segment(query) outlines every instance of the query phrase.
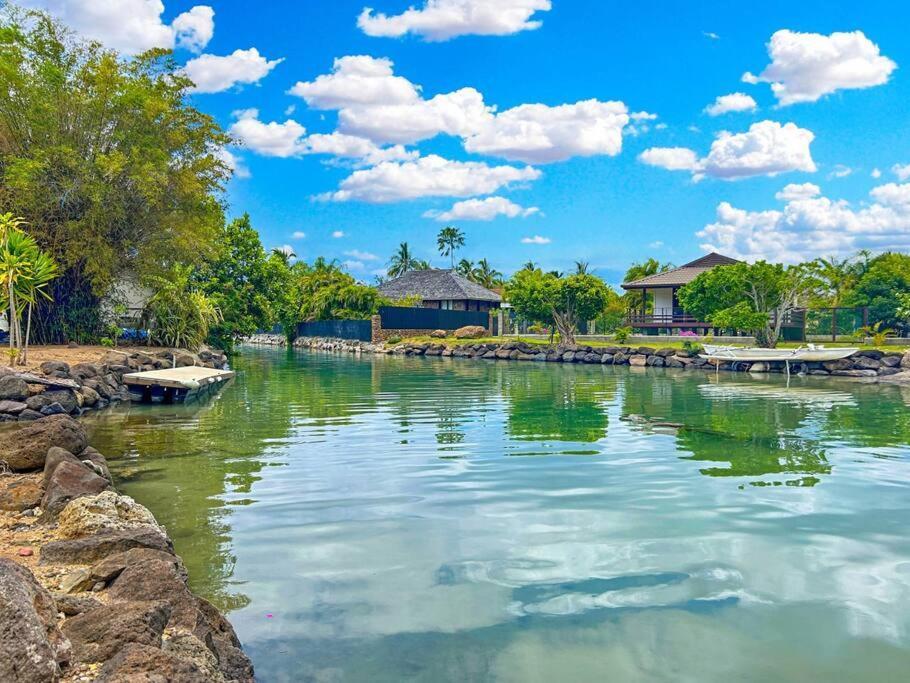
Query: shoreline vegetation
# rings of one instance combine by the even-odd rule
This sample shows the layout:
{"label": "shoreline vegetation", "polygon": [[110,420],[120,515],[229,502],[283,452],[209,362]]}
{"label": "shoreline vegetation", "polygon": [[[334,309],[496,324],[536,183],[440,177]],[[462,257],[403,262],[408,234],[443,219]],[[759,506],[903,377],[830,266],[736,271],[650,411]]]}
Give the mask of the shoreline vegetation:
{"label": "shoreline vegetation", "polygon": [[[395,343],[375,343],[327,338],[305,337],[293,341],[292,348],[343,353],[464,358],[494,360],[669,368],[684,370],[719,371],[740,371],[755,374],[770,374],[787,372],[783,361],[718,363],[699,357],[697,351],[684,348],[681,344],[623,345],[604,343],[564,345],[556,347],[545,342],[509,339],[439,340],[408,339]],[[864,348],[847,358],[834,361],[791,363],[791,372],[824,377],[850,378],[901,383],[910,381],[910,351]],[[287,341],[282,335],[256,335],[245,340],[248,345],[286,347]]]}

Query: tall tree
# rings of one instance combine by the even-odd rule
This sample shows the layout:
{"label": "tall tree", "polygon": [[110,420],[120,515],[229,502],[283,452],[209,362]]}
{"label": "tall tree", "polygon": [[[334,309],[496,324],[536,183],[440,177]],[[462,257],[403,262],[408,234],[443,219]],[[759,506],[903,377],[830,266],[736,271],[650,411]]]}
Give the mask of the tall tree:
{"label": "tall tree", "polygon": [[609,296],[608,289],[603,281],[592,275],[573,275],[562,277],[536,270],[521,270],[514,275],[507,285],[508,300],[520,317],[548,325],[555,325],[560,335],[560,346],[574,345],[576,332],[580,323],[595,318],[606,306]]}
{"label": "tall tree", "polygon": [[759,346],[773,348],[779,340],[782,324],[799,303],[800,296],[806,291],[807,286],[804,267],[798,266],[786,266],[759,261],[753,264],[741,263],[715,267],[702,273],[678,292],[679,301],[687,311],[719,328],[730,328],[753,333]]}
{"label": "tall tree", "polygon": [[581,275],[588,274],[590,267],[589,262],[583,260],[575,261],[575,273]]}
{"label": "tall tree", "polygon": [[838,259],[834,257],[818,258],[806,264],[808,282],[812,289],[813,299],[813,304],[824,306],[838,307],[844,305],[844,301],[856,284],[862,271],[866,266],[856,259],[852,258]]}
{"label": "tall tree", "polygon": [[881,326],[907,329],[909,325],[898,312],[901,307],[901,300],[899,295],[910,292],[910,255],[898,253],[884,253],[869,260],[852,291],[845,299],[846,305],[868,307],[869,321],[872,325],[878,322]]}
{"label": "tall tree", "polygon": [[441,229],[437,237],[437,246],[439,251],[442,256],[450,256],[453,271],[455,268],[455,255],[457,250],[465,245],[465,238],[463,233],[457,228],[453,226],[448,226]]}
{"label": "tall tree", "polygon": [[422,261],[413,255],[407,242],[401,242],[397,251],[395,252],[390,260],[387,271],[389,277],[398,277],[412,270],[426,269],[426,264]]}
{"label": "tall tree", "polygon": [[465,259],[461,259],[455,269],[457,273],[473,281],[474,264],[469,260]]}
{"label": "tall tree", "polygon": [[493,289],[502,286],[502,273],[491,266],[486,258],[478,261],[476,266],[473,270],[473,280],[482,286],[488,289]]}
{"label": "tall tree", "polygon": [[139,276],[163,270],[176,261],[197,262],[213,242],[212,238],[223,221],[221,191],[230,171],[217,153],[229,140],[214,119],[191,106],[186,97],[192,85],[166,50],[154,50],[127,60],[95,43],[80,40],[46,14],[8,7],[0,12],[0,74],[0,204],[29,222],[30,233],[61,267],[61,276],[50,286],[55,305],[36,308],[36,336],[43,341],[91,339],[102,331],[98,300],[109,292],[120,273],[134,270]]}

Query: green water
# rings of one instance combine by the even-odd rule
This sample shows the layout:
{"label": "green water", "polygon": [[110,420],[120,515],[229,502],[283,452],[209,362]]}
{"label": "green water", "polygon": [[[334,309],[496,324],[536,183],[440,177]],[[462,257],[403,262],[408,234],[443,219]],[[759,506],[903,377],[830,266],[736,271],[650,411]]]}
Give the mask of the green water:
{"label": "green water", "polygon": [[651,369],[429,358],[355,357],[245,349],[234,385],[202,407],[133,407],[93,419],[93,444],[111,457],[120,488],[151,508],[173,537],[196,590],[227,610],[263,681],[906,681],[910,673],[910,389],[807,378],[782,379]]}

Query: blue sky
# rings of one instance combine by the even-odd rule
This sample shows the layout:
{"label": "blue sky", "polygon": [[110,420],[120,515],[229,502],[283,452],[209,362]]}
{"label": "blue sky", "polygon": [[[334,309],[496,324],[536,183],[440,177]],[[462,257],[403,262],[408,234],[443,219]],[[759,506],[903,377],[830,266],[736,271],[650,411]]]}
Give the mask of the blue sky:
{"label": "blue sky", "polygon": [[[399,0],[233,2],[158,0],[124,0],[117,9],[92,8],[89,0],[28,0],[29,4],[47,7],[86,33],[127,51],[147,40],[170,41],[178,60],[217,91],[193,94],[195,105],[215,116],[239,141],[230,151],[242,170],[227,188],[232,216],[248,211],[267,246],[291,245],[302,260],[322,255],[348,262],[352,273],[368,281],[380,271],[399,242],[406,240],[419,255],[444,265],[435,250],[435,233],[449,222],[464,230],[468,241],[460,257],[487,259],[507,274],[529,259],[549,268],[568,269],[576,259],[588,261],[608,280],[616,283],[630,262],[652,256],[679,264],[698,256],[709,246],[734,256],[790,261],[822,255],[910,248],[910,128],[908,83],[910,3],[888,2],[613,2],[597,0],[443,0],[427,3]],[[706,110],[718,97],[737,93],[728,103],[743,109],[711,116]],[[122,35],[126,28],[118,12],[129,12],[138,37]],[[743,82],[747,71],[779,84],[776,95],[770,82]],[[427,105],[428,100],[465,88],[473,90]],[[346,157],[317,152],[344,144]],[[374,73],[374,81],[350,80],[354,74]],[[205,60],[255,48],[230,60]],[[358,25],[365,4],[375,12]],[[471,220],[499,210],[493,220]],[[355,159],[352,147],[371,151]]]}

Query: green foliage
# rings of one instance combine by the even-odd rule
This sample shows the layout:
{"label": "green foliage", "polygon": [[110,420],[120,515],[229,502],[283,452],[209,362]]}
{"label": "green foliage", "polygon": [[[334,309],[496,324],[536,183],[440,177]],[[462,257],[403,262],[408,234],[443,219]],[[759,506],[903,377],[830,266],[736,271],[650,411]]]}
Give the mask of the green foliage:
{"label": "green foliage", "polygon": [[320,257],[311,264],[299,262],[289,268],[287,294],[282,300],[279,317],[287,332],[291,335],[299,323],[335,319],[365,319],[378,312],[378,307],[394,303],[380,295],[376,288],[359,283],[334,262],[329,262]]}
{"label": "green foliage", "polygon": [[402,338],[399,336],[395,335],[390,337],[386,340],[386,343],[391,344],[397,344],[401,342]]}
{"label": "green foliage", "polygon": [[507,286],[507,297],[518,315],[527,320],[555,326],[559,333],[561,343],[565,345],[574,344],[579,323],[594,318],[605,308],[609,295],[609,288],[598,278],[592,275],[574,275],[560,277],[552,273],[544,273],[539,270],[521,270],[514,274]]}
{"label": "green foliage", "polygon": [[437,237],[437,246],[439,251],[442,256],[451,256],[452,269],[455,269],[455,254],[458,248],[463,247],[465,243],[465,239],[464,234],[457,228],[452,226],[448,226],[441,229]]}
{"label": "green foliage", "polygon": [[416,258],[411,251],[407,242],[402,242],[396,252],[389,261],[387,272],[389,277],[396,278],[412,270],[425,270],[429,268],[429,264],[426,261]]}
{"label": "green foliage", "polygon": [[612,287],[608,287],[606,304],[603,309],[596,318],[597,329],[605,333],[611,333],[621,327],[626,318],[626,305],[622,298]]}
{"label": "green foliage", "polygon": [[[32,312],[39,302],[52,299],[48,290],[50,283],[58,276],[57,264],[48,254],[40,249],[35,239],[23,230],[24,222],[21,218],[14,218],[11,213],[0,214],[0,309],[8,314],[9,328],[10,362],[26,363],[32,325]],[[26,318],[24,333],[22,321],[23,314]]]}
{"label": "green foliage", "polygon": [[899,311],[901,304],[900,295],[910,292],[910,256],[898,253],[885,253],[871,259],[865,267],[854,288],[846,298],[847,305],[868,307],[870,324],[880,323],[889,327],[908,327],[907,319]]}
{"label": "green foliage", "polygon": [[184,348],[195,351],[205,342],[212,327],[222,322],[222,317],[220,311],[210,298],[193,286],[192,279],[192,266],[174,265],[166,276],[152,276],[148,281],[156,290],[147,303],[145,316],[149,322],[151,343],[178,348]]}
{"label": "green foliage", "polygon": [[101,346],[108,348],[115,348],[115,341],[113,338],[105,336],[100,338],[99,342]]}
{"label": "green foliage", "polygon": [[0,92],[0,205],[27,219],[38,243],[61,266],[61,277],[51,285],[55,305],[36,309],[36,335],[43,341],[62,341],[68,337],[88,337],[100,335],[103,323],[97,312],[100,297],[108,293],[118,274],[129,269],[140,275],[163,271],[175,261],[195,262],[205,251],[224,218],[219,193],[230,172],[216,152],[229,141],[213,118],[190,106],[185,97],[191,84],[167,51],[156,50],[125,60],[98,44],[81,41],[45,14],[7,7],[0,15],[0,70],[4,85]]}
{"label": "green foliage", "polygon": [[620,327],[615,330],[613,335],[616,342],[620,344],[624,344],[633,333],[633,328],[628,326],[623,326],[625,327]]}
{"label": "green foliage", "polygon": [[882,322],[878,322],[872,325],[865,326],[856,331],[862,337],[871,337],[873,341],[873,346],[879,347],[885,345],[887,338],[894,335],[895,330],[885,327]]}
{"label": "green foliage", "polygon": [[800,296],[807,288],[804,269],[759,261],[753,264],[741,263],[716,267],[702,273],[678,292],[678,299],[682,307],[696,317],[706,320],[716,327],[736,329],[751,332],[760,346],[774,347],[778,340],[783,320],[797,305]]}
{"label": "green foliage", "polygon": [[703,348],[702,344],[696,341],[689,340],[685,340],[682,344],[683,348],[687,351],[694,354],[699,354],[703,352]]}
{"label": "green foliage", "polygon": [[221,313],[221,321],[211,327],[209,342],[220,349],[231,351],[235,337],[251,335],[259,329],[270,329],[278,318],[278,308],[290,278],[289,255],[279,250],[266,254],[257,231],[252,227],[249,215],[244,215],[219,228],[215,241],[216,251],[206,258],[193,274],[192,281],[197,288],[208,296]]}

